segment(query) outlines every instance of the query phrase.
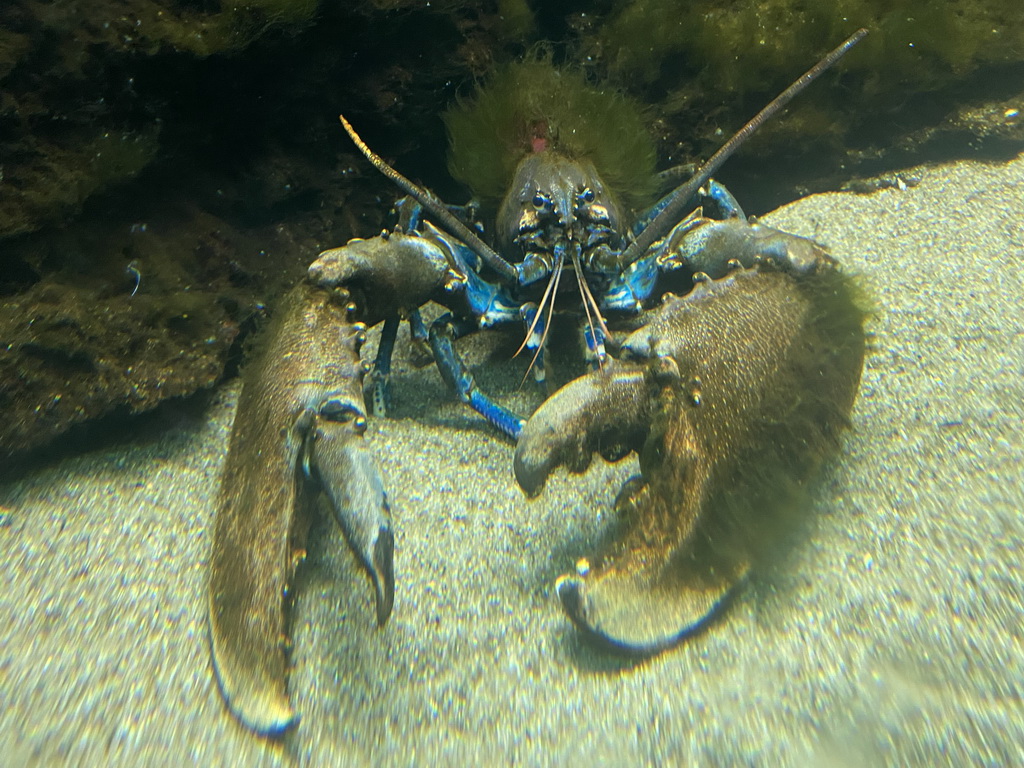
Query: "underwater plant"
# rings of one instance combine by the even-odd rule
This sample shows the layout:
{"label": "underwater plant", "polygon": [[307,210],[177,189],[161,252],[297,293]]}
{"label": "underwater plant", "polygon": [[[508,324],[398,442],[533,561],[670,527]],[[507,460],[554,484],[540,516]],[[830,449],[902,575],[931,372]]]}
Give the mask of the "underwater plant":
{"label": "underwater plant", "polygon": [[526,154],[550,148],[570,158],[589,158],[612,191],[631,208],[638,209],[648,202],[655,189],[655,149],[641,105],[609,86],[598,87],[588,83],[581,69],[553,67],[549,56],[539,55],[501,67],[478,88],[472,99],[462,99],[443,116],[450,140],[449,169],[453,177],[466,184],[485,204],[493,204],[506,193],[516,167]]}
{"label": "underwater plant", "polygon": [[852,25],[866,26],[874,32],[850,58],[847,67],[875,74],[870,78],[874,91],[895,90],[911,82],[917,89],[935,89],[963,77],[981,65],[1021,60],[1024,47],[1024,17],[1016,0],[976,0],[968,4],[954,0],[836,0],[832,2],[807,2],[803,0],[734,0],[724,3],[713,0],[619,0],[590,43],[604,51],[609,70],[632,81],[649,84],[663,77],[678,79],[678,65],[682,64],[694,87],[709,92],[741,93],[775,87],[792,60],[806,50],[821,50]]}

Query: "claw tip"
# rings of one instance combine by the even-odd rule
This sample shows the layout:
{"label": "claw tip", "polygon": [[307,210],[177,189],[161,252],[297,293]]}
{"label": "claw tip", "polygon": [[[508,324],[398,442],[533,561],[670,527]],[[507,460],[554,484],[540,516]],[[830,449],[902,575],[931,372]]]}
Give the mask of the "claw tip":
{"label": "claw tip", "polygon": [[382,627],[388,620],[393,609],[394,597],[394,581],[393,560],[394,536],[389,526],[381,526],[374,546],[372,578],[375,590],[377,624]]}

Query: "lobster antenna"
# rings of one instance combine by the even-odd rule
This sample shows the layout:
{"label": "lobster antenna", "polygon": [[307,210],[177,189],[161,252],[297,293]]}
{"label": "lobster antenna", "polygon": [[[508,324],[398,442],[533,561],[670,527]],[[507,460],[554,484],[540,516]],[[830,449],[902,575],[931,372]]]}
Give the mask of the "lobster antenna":
{"label": "lobster antenna", "polygon": [[676,189],[663,209],[637,236],[621,254],[622,265],[626,266],[634,262],[657,240],[664,236],[681,215],[693,196],[737,149],[762,125],[787,105],[791,100],[840,59],[869,32],[862,27],[812,67],[773,100],[748,122],[700,168],[690,180]]}
{"label": "lobster antenna", "polygon": [[397,171],[367,146],[343,115],[338,115],[342,125],[356,146],[374,167],[427,210],[439,226],[475,252],[482,260],[505,280],[515,282],[518,277],[517,270],[488,246],[468,227],[456,218],[438,198],[428,190],[417,185]]}
{"label": "lobster antenna", "polygon": [[[528,367],[520,386],[525,382],[526,378],[532,370],[545,346],[547,337],[550,330],[554,311],[555,297],[563,270],[564,259],[560,254],[556,254],[552,277],[549,279],[548,288],[552,293],[548,302],[548,312],[541,338],[533,357]],[[538,308],[537,315],[544,311],[543,301]],[[536,317],[533,325],[525,341],[523,347],[536,324]],[[545,290],[545,297],[548,297],[548,290]]]}

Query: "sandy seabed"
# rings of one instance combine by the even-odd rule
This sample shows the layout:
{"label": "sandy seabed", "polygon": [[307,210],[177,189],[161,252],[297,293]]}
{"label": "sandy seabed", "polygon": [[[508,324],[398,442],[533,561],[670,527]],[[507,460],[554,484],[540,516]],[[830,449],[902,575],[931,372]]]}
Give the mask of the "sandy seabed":
{"label": "sandy seabed", "polygon": [[370,430],[395,509],[398,593],[393,618],[382,632],[373,626],[370,590],[333,523],[320,524],[297,586],[291,695],[303,721],[282,743],[254,737],[227,714],[212,677],[206,640],[206,565],[215,496],[238,388],[226,385],[202,420],[189,420],[126,444],[61,461],[0,487],[0,762],[9,766],[505,765],[1024,766],[1024,157],[1006,164],[959,163],[905,174],[921,183],[865,195],[829,193],[799,201],[764,218],[768,224],[819,240],[862,282],[874,302],[864,379],[842,455],[824,471],[806,524],[711,630],[671,653],[626,667],[580,644],[553,595],[553,580],[594,544],[618,487],[636,468],[631,460],[612,467],[597,461],[582,479],[559,473],[536,500],[525,499],[511,476],[512,447],[447,398],[435,370],[407,371],[396,384],[397,419],[373,420]]}

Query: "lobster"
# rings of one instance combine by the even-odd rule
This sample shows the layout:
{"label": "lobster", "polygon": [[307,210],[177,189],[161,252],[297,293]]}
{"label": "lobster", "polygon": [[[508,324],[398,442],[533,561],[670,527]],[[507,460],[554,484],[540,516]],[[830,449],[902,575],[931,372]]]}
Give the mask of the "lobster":
{"label": "lobster", "polygon": [[[396,228],[322,252],[287,306],[262,359],[246,373],[215,525],[211,574],[211,648],[222,692],[232,712],[257,733],[280,734],[297,720],[287,701],[285,674],[286,591],[294,566],[301,498],[325,490],[352,548],[374,587],[379,625],[388,619],[393,599],[393,539],[386,493],[360,435],[367,415],[359,396],[367,370],[374,414],[388,414],[391,362],[399,324],[407,319],[413,337],[428,344],[441,376],[455,395],[516,443],[513,468],[520,487],[534,497],[555,467],[583,471],[597,452],[610,462],[637,452],[641,474],[627,482],[616,501],[620,535],[555,583],[565,613],[585,637],[614,652],[639,658],[662,652],[707,627],[743,586],[783,509],[792,507],[818,465],[836,452],[858,388],[864,353],[863,312],[853,283],[819,244],[750,221],[732,194],[711,177],[752,132],[866,35],[861,29],[819,62],[761,111],[687,181],[627,222],[628,209],[591,159],[564,151],[545,115],[526,115],[527,150],[509,176],[491,244],[485,243],[476,205],[449,206],[402,175],[371,150],[342,115],[340,122],[364,157],[403,191]],[[459,340],[483,329],[523,326],[534,379],[547,382],[547,342],[554,317],[572,311],[584,321],[582,335],[591,370],[555,392],[527,421],[483,391],[457,350]],[[358,347],[367,326],[382,325],[375,364],[359,363]],[[419,310],[432,301],[447,310],[427,327]]]}

